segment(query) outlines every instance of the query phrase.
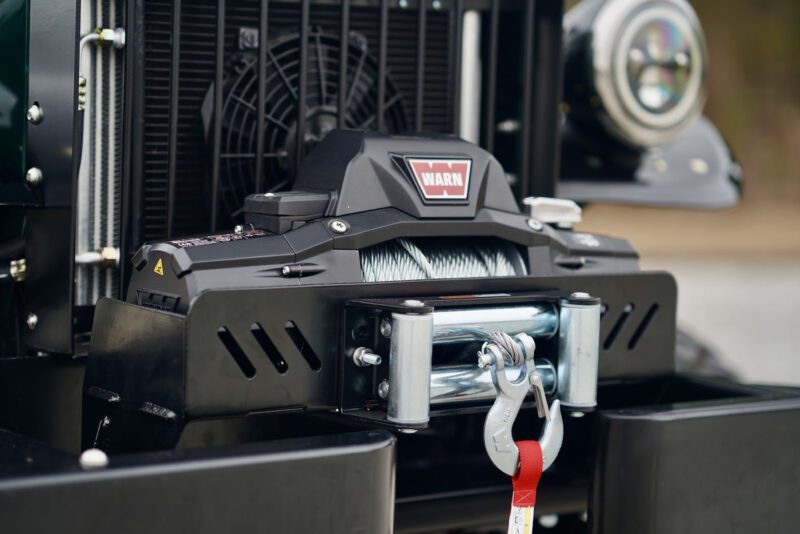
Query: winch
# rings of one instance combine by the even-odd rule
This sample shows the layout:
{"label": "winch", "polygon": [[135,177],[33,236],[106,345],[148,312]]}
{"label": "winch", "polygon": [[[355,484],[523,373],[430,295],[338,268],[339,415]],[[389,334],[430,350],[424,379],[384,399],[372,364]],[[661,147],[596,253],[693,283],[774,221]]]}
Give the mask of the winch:
{"label": "winch", "polygon": [[[488,411],[498,397],[497,378],[520,372],[521,364],[539,384],[539,398],[527,389],[518,407],[547,406],[556,397],[564,411],[578,415],[594,409],[598,381],[671,371],[672,351],[658,340],[674,335],[675,285],[669,274],[639,272],[636,252],[623,240],[551,226],[520,212],[499,163],[486,151],[454,137],[394,136],[336,129],[305,159],[293,191],[254,194],[246,199],[244,223],[231,232],[144,245],[135,257],[127,301],[103,300],[98,304],[84,387],[84,446],[100,444],[109,451],[173,447],[188,424],[210,418],[296,412],[332,414],[355,425],[384,426],[410,433],[426,428],[434,418]],[[532,361],[505,343],[506,366],[476,365],[476,355],[501,336],[527,336],[537,347]],[[638,351],[647,351],[649,357],[636,360]]]}

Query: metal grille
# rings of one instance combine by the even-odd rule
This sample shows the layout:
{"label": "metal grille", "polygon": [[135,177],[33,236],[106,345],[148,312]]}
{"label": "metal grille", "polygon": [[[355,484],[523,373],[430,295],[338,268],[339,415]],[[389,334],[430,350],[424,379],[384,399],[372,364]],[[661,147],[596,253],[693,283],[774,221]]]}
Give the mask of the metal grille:
{"label": "metal grille", "polygon": [[[555,174],[557,117],[560,76],[561,2],[483,0],[469,4],[466,12],[464,0],[364,0],[357,3],[301,0],[279,2],[267,0],[144,0],[135,8],[142,21],[138,53],[141,58],[131,75],[143,75],[143,101],[138,104],[142,120],[135,123],[133,138],[142,144],[131,153],[140,159],[140,175],[132,175],[133,195],[132,247],[143,241],[225,228],[234,222],[220,203],[225,176],[219,159],[225,148],[223,105],[226,70],[241,47],[242,31],[248,31],[257,49],[263,52],[274,38],[292,33],[299,35],[297,94],[294,167],[304,156],[310,63],[315,57],[308,38],[316,31],[340,37],[361,34],[377,64],[376,106],[379,111],[374,129],[386,131],[387,78],[401,96],[412,130],[454,133],[470,138],[463,124],[479,116],[476,141],[497,154],[522,196],[534,190],[546,194]],[[254,105],[254,192],[280,185],[264,160],[269,148],[265,133],[269,96],[265,85],[258,83]],[[339,101],[336,123],[348,125],[341,109],[354,69],[346,67],[333,76]],[[256,80],[267,80],[274,67],[265,53],[258,54]],[[468,64],[479,73],[476,85],[462,77],[462,68]],[[471,16],[478,34],[464,35],[465,12]],[[464,45],[470,38],[477,55],[464,56]],[[474,105],[465,102],[464,95],[480,94]]]}

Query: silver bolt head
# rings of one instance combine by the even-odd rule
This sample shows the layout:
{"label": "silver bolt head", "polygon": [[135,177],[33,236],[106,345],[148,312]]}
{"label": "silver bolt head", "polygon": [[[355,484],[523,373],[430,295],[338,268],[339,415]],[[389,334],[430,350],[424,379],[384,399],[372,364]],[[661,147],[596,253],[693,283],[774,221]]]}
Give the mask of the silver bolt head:
{"label": "silver bolt head", "polygon": [[386,319],[382,319],[380,326],[380,332],[383,337],[387,339],[391,337],[392,329],[392,325],[390,321]]}
{"label": "silver bolt head", "polygon": [[44,115],[42,108],[38,104],[33,104],[28,108],[27,113],[27,120],[33,124],[38,124],[42,122]]}
{"label": "silver bolt head", "polygon": [[330,222],[329,227],[334,233],[341,234],[346,233],[348,228],[347,224],[343,221],[337,219]]}
{"label": "silver bolt head", "polygon": [[379,397],[384,400],[388,398],[389,394],[389,384],[388,380],[383,380],[378,386],[377,392]]}
{"label": "silver bolt head", "polygon": [[578,299],[587,299],[592,298],[590,294],[586,292],[573,292],[570,296],[571,298]]}
{"label": "silver bolt head", "polygon": [[80,466],[84,469],[95,469],[107,467],[109,461],[108,457],[104,451],[96,448],[91,448],[83,452],[79,458]]}
{"label": "silver bolt head", "polygon": [[244,226],[242,225],[236,225],[234,228],[234,233],[238,235],[238,234],[242,234],[244,231]]}
{"label": "silver bolt head", "polygon": [[531,218],[527,220],[527,222],[528,226],[535,231],[540,231],[543,229],[543,225],[539,220],[532,218]]}
{"label": "silver bolt head", "polygon": [[35,329],[38,323],[38,317],[37,315],[33,313],[29,313],[27,317],[26,322],[27,327],[31,330]]}
{"label": "silver bolt head", "polygon": [[409,299],[402,302],[405,306],[414,307],[424,307],[424,303],[422,301],[413,299]]}
{"label": "silver bolt head", "polygon": [[43,179],[43,175],[41,170],[37,167],[31,167],[26,174],[26,181],[32,185],[36,185],[40,183]]}
{"label": "silver bolt head", "polygon": [[289,275],[291,272],[291,270],[289,266],[284,266],[281,271],[283,276],[289,276]]}

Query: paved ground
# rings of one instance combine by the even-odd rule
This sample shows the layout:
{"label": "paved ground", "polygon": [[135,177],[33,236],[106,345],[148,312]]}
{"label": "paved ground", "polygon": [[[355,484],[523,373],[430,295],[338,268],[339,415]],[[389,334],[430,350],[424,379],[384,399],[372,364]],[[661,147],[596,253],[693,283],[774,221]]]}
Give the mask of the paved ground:
{"label": "paved ground", "polygon": [[580,229],[627,238],[641,254],[643,268],[669,270],[676,276],[679,286],[679,324],[717,350],[744,381],[800,385],[800,230],[800,206],[795,204],[773,205],[753,205],[745,203],[733,209],[719,211],[685,210],[593,205],[586,210]]}
{"label": "paved ground", "polygon": [[767,383],[800,385],[800,257],[771,258],[761,261],[751,257],[714,258],[690,256],[651,256],[644,257],[642,264],[644,268],[670,271],[677,277],[679,289],[679,325],[717,351],[726,363],[734,369],[743,381]]}

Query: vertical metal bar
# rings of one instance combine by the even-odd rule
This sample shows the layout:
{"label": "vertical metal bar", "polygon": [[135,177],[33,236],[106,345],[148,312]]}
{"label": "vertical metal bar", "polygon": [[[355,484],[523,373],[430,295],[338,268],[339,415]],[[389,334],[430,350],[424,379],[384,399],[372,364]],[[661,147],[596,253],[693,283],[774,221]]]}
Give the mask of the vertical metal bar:
{"label": "vertical metal bar", "polygon": [[529,192],[531,152],[530,148],[532,124],[533,86],[534,40],[534,12],[536,0],[526,0],[524,16],[523,59],[523,102],[521,132],[521,156],[519,182],[519,190],[520,198],[526,198]]}
{"label": "vertical metal bar", "polygon": [[491,6],[490,21],[489,49],[488,54],[488,68],[486,74],[486,105],[484,123],[484,145],[487,151],[493,152],[494,146],[495,122],[495,114],[497,75],[498,43],[499,15],[500,0],[492,0]]}
{"label": "vertical metal bar", "polygon": [[124,98],[123,115],[122,172],[120,199],[121,205],[120,258],[120,271],[117,298],[124,299],[130,272],[130,259],[133,249],[141,243],[142,186],[141,182],[142,146],[141,138],[142,124],[133,118],[141,116],[144,92],[143,81],[143,39],[139,38],[144,34],[144,17],[137,2],[127,2],[125,6],[125,19],[128,23],[128,44],[124,51],[123,84]]}
{"label": "vertical metal bar", "polygon": [[460,114],[461,102],[462,49],[464,8],[464,0],[455,0],[451,16],[452,32],[451,55],[451,72],[449,84],[449,91],[452,96],[451,104],[452,114],[452,132],[456,135],[460,134],[461,118]]}
{"label": "vertical metal bar", "polygon": [[560,161],[560,116],[559,105],[562,89],[562,30],[563,0],[536,2],[534,18],[534,64],[532,89],[533,93],[532,115],[531,164],[528,195],[551,197],[555,195]]}
{"label": "vertical metal bar", "polygon": [[304,146],[307,100],[308,57],[309,43],[309,22],[310,0],[301,0],[300,54],[299,77],[299,85],[297,109],[296,165],[294,169],[299,170],[304,154]]}
{"label": "vertical metal bar", "polygon": [[419,0],[418,10],[417,39],[417,58],[416,81],[415,121],[415,129],[422,132],[423,126],[424,85],[425,58],[426,46],[426,17],[427,9],[426,0]]}
{"label": "vertical metal bar", "polygon": [[340,51],[338,102],[338,128],[346,128],[347,97],[347,72],[349,45],[349,29],[350,7],[350,0],[342,0],[341,7]]}
{"label": "vertical metal bar", "polygon": [[181,0],[174,0],[173,6],[171,40],[172,47],[171,60],[169,112],[168,169],[168,181],[166,237],[173,236],[176,188],[177,144],[179,100],[179,74],[180,48],[181,40],[180,36],[181,18]]}
{"label": "vertical metal bar", "polygon": [[223,110],[222,99],[222,94],[224,63],[225,2],[226,0],[217,0],[217,16],[215,62],[214,105],[212,176],[211,211],[211,218],[210,231],[215,231],[217,227],[219,202],[220,170],[220,160]]}
{"label": "vertical metal bar", "polygon": [[267,83],[266,70],[268,58],[267,52],[268,32],[268,0],[261,0],[259,23],[259,41],[258,48],[259,52],[258,71],[257,106],[257,124],[255,157],[255,193],[259,193],[264,191],[263,161],[264,155],[264,137],[266,110],[266,97]]}
{"label": "vertical metal bar", "polygon": [[385,131],[385,100],[386,78],[387,49],[388,29],[388,0],[381,0],[380,13],[379,46],[378,80],[377,111],[377,131]]}

